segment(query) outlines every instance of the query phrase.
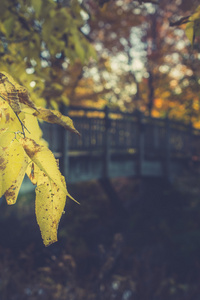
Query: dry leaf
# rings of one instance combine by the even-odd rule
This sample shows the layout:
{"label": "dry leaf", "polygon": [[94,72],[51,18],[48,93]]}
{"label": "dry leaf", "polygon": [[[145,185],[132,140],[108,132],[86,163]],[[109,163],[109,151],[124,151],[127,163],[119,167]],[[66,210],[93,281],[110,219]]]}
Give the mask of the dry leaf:
{"label": "dry leaf", "polygon": [[63,126],[65,129],[77,134],[80,136],[80,134],[75,128],[73,124],[73,122],[69,117],[62,115],[59,111],[55,110],[51,110],[43,108],[38,108],[37,110],[38,112],[33,114],[38,118],[50,123],[57,124]]}

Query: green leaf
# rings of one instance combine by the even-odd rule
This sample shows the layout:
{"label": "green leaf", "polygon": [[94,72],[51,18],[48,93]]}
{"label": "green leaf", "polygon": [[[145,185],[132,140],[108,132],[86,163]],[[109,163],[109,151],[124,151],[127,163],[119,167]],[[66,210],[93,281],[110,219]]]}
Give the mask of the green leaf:
{"label": "green leaf", "polygon": [[31,4],[34,9],[36,17],[38,17],[40,14],[41,9],[42,5],[42,0],[32,0],[31,3]]}
{"label": "green leaf", "polygon": [[13,32],[14,25],[15,21],[14,16],[11,16],[11,17],[5,20],[3,24],[4,24],[5,32],[7,38],[9,38]]}
{"label": "green leaf", "polygon": [[0,17],[4,16],[7,11],[7,10],[9,3],[8,1],[0,1]]}
{"label": "green leaf", "polygon": [[46,1],[42,1],[42,3],[41,14],[40,14],[43,19],[47,19],[45,18],[53,12],[54,13],[56,7],[56,3],[52,0],[44,0]]}

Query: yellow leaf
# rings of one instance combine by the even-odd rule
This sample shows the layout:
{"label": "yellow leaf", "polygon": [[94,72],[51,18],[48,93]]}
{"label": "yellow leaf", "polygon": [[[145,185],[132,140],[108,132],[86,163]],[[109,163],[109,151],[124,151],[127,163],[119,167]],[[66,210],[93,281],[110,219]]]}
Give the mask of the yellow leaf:
{"label": "yellow leaf", "polygon": [[42,171],[60,188],[67,194],[67,192],[66,188],[61,179],[61,174],[57,165],[56,159],[55,159],[53,154],[47,147],[37,144],[33,139],[27,138],[19,138],[20,141],[23,146],[25,151],[30,158],[39,168]]}
{"label": "yellow leaf", "polygon": [[191,15],[189,19],[189,21],[195,21],[195,20],[200,18],[200,4],[196,9],[194,14]]}
{"label": "yellow leaf", "polygon": [[[2,118],[0,122],[0,134],[1,132],[0,145],[2,147],[8,147],[9,145],[15,137],[15,132],[20,132],[22,129],[21,125],[14,112],[11,108],[8,103],[0,98],[0,110]],[[20,113],[19,115],[21,119],[22,121],[24,117],[23,113]]]}
{"label": "yellow leaf", "polygon": [[5,109],[3,108],[1,108],[1,100],[0,102],[0,131],[1,133],[6,131],[8,129],[9,125],[9,123],[7,121],[7,115],[5,113]]}
{"label": "yellow leaf", "polygon": [[18,196],[19,191],[25,175],[28,164],[28,157],[26,156],[24,156],[24,160],[20,171],[17,178],[7,191],[6,191],[4,195],[6,199],[8,205],[11,205],[15,204]]}
{"label": "yellow leaf", "polygon": [[69,105],[70,101],[68,97],[66,95],[62,94],[60,98],[62,103],[67,106]]}
{"label": "yellow leaf", "polygon": [[37,116],[37,118],[38,118],[50,123],[57,124],[63,126],[65,129],[77,134],[80,135],[80,134],[75,128],[73,124],[73,122],[69,117],[62,115],[59,111],[46,109],[44,108],[38,108],[38,112],[33,114]]}
{"label": "yellow leaf", "polygon": [[10,106],[13,110],[16,114],[17,113],[21,112],[21,108],[19,100],[18,93],[14,85],[8,80],[7,76],[6,76],[2,73],[0,73],[0,94],[2,98],[8,102]]}
{"label": "yellow leaf", "polygon": [[186,26],[185,31],[186,35],[191,43],[193,45],[195,38],[198,35],[200,35],[200,5],[199,5],[196,10],[194,14],[192,14],[188,20],[188,22]]}
{"label": "yellow leaf", "polygon": [[193,45],[195,36],[194,27],[194,22],[189,22],[186,27],[185,29],[185,33],[191,44]]}
{"label": "yellow leaf", "polygon": [[[14,80],[12,76],[5,72],[1,72],[0,75],[7,84],[11,83],[9,85],[14,87],[18,97],[19,102],[24,104],[28,106],[29,107],[34,108],[32,109],[37,110],[36,106],[35,105],[31,100],[27,88],[24,87],[20,85]],[[0,88],[4,89],[3,88],[3,82],[2,84],[0,80]]]}
{"label": "yellow leaf", "polygon": [[38,17],[40,13],[42,5],[42,0],[32,0],[31,3],[32,7],[33,6],[35,13],[36,17]]}
{"label": "yellow leaf", "polygon": [[23,148],[20,143],[16,140],[13,140],[8,147],[0,147],[0,198],[12,185],[15,186],[22,167],[24,166],[25,160],[25,153]]}
{"label": "yellow leaf", "polygon": [[[66,199],[66,193],[61,189],[53,182],[44,173],[40,173],[40,180],[41,184],[36,188],[36,195],[35,210],[36,214],[37,222],[40,228],[43,241],[45,246],[48,246],[53,243],[57,241],[57,231],[59,222],[64,210]],[[62,176],[62,181],[66,188],[65,182]]]}
{"label": "yellow leaf", "polygon": [[25,115],[24,123],[29,132],[26,132],[26,137],[31,138],[35,141],[35,142],[40,144],[41,139],[42,135],[42,131],[39,126],[37,118],[33,115],[33,109],[27,107],[22,109]]}
{"label": "yellow leaf", "polygon": [[22,103],[26,105],[31,108],[32,108],[37,111],[37,109],[35,105],[31,100],[27,89],[24,87],[19,85],[15,88],[17,88],[17,90],[19,98],[20,103]]}
{"label": "yellow leaf", "polygon": [[38,177],[40,172],[40,170],[36,164],[32,162],[32,163],[29,164],[26,170],[26,173],[33,185],[36,185],[38,181]]}

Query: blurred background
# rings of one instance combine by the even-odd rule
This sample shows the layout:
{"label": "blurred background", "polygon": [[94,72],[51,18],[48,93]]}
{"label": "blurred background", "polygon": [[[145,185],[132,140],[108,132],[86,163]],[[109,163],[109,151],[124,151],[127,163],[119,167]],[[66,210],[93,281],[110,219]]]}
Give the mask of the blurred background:
{"label": "blurred background", "polygon": [[15,206],[7,206],[3,198],[0,204],[0,300],[45,299],[97,299],[144,300],[177,299],[199,300],[200,262],[200,177],[199,168],[200,124],[199,120],[200,112],[199,87],[200,79],[200,56],[199,39],[195,36],[192,46],[185,33],[186,24],[180,21],[194,13],[199,1],[176,0],[148,1],[118,0],[27,0],[1,0],[0,5],[0,69],[12,75],[18,83],[27,87],[36,105],[59,110],[70,115],[76,127],[83,134],[81,138],[64,133],[62,129],[41,124],[50,148],[60,160],[60,169],[65,174],[69,193],[82,204],[80,206],[68,199],[59,227],[58,242],[45,249],[34,213],[34,191],[25,180]]}

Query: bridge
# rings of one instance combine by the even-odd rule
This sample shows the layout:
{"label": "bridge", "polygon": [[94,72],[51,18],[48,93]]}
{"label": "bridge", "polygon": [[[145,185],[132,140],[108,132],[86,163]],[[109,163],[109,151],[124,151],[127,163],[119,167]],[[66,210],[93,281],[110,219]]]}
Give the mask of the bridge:
{"label": "bridge", "polygon": [[44,137],[49,143],[49,147],[60,160],[60,167],[62,172],[66,177],[67,183],[72,183],[97,179],[101,179],[121,177],[161,177],[171,180],[176,176],[182,173],[185,168],[192,165],[196,165],[200,160],[200,130],[193,128],[191,124],[187,125],[179,122],[167,119],[159,119],[146,116],[139,112],[127,113],[111,110],[107,106],[104,110],[91,108],[75,107],[64,108],[63,113],[69,115],[72,119],[76,128],[80,132],[81,137],[71,133],[67,132],[62,128],[56,125],[45,123],[41,126],[44,133]]}

